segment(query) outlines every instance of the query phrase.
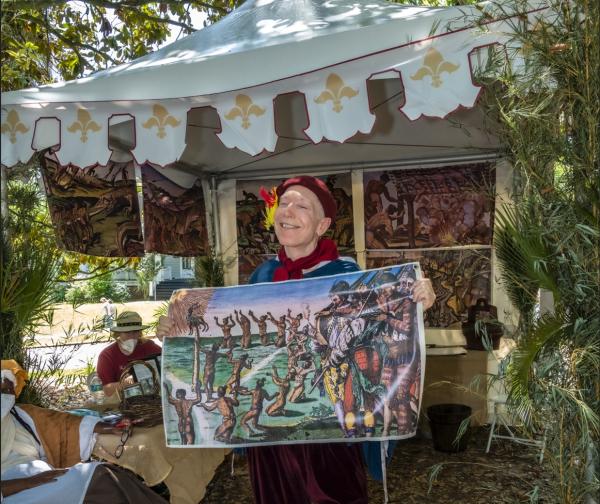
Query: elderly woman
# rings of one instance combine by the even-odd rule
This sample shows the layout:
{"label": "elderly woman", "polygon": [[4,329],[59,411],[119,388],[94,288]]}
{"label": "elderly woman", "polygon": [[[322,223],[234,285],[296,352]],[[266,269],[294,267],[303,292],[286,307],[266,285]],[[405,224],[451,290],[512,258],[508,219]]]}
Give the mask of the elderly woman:
{"label": "elderly woman", "polygon": [[[360,443],[319,443],[248,448],[249,472],[256,503],[298,504],[315,503],[363,504],[368,501],[366,476]],[[322,238],[334,219],[336,212],[335,200],[325,184],[318,179],[308,176],[289,178],[276,189],[279,203],[274,215],[275,232],[281,247],[277,258],[266,262],[259,266],[251,277],[250,283],[284,281],[289,279],[312,278],[360,270],[355,262],[341,259],[333,241]],[[434,303],[435,295],[428,280],[422,280],[414,284],[413,299],[427,309]],[[159,326],[159,334],[167,334],[171,321],[163,320]]]}

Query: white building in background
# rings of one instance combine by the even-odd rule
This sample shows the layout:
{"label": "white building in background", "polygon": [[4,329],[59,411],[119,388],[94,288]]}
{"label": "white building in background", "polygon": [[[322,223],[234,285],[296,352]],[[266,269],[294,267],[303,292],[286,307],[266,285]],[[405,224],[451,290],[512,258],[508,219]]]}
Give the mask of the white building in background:
{"label": "white building in background", "polygon": [[[150,296],[153,297],[155,286],[157,290],[158,299],[168,298],[172,290],[189,286],[194,277],[194,257],[182,257],[162,255],[163,261],[163,267],[158,274],[154,283],[150,288]],[[115,271],[112,275],[114,281],[121,282],[131,287],[137,286],[137,281],[134,271],[127,269]]]}

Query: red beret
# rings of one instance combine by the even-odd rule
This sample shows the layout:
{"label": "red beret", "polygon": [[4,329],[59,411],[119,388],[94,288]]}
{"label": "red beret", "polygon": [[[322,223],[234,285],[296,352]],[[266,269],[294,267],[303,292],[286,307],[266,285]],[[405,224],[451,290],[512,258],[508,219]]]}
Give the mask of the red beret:
{"label": "red beret", "polygon": [[322,206],[324,211],[325,217],[329,217],[333,221],[335,218],[337,211],[337,205],[327,185],[320,179],[310,176],[297,176],[288,179],[281,183],[276,189],[276,193],[279,199],[284,194],[289,187],[298,185],[307,188],[316,195]]}

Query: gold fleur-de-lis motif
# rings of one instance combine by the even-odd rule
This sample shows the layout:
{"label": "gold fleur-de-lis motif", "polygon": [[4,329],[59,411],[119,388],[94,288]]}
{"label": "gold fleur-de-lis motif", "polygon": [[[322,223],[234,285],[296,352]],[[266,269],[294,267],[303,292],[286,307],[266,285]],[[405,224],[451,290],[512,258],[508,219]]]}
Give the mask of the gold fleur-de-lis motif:
{"label": "gold fleur-de-lis motif", "polygon": [[326,90],[321,93],[314,101],[319,104],[323,104],[330,100],[333,102],[333,110],[338,114],[343,108],[340,100],[344,97],[350,99],[358,95],[358,91],[346,85],[343,80],[339,75],[333,73],[328,76],[326,83]]}
{"label": "gold fleur-de-lis motif", "polygon": [[229,120],[233,120],[238,117],[242,117],[242,122],[241,124],[244,129],[248,129],[251,125],[250,120],[250,115],[261,116],[265,113],[265,109],[253,103],[252,99],[248,96],[243,94],[237,94],[235,101],[236,105],[224,117]]}
{"label": "gold fleur-de-lis motif", "polygon": [[101,126],[93,120],[89,112],[85,109],[79,108],[77,111],[77,120],[75,121],[67,128],[69,132],[74,133],[78,131],[81,131],[80,142],[86,143],[88,139],[88,132],[97,132],[101,130]]}
{"label": "gold fleur-de-lis motif", "polygon": [[158,128],[157,135],[161,139],[167,136],[166,126],[176,127],[182,122],[169,114],[168,110],[163,106],[159,104],[153,104],[153,116],[141,125],[146,129],[150,129],[156,126]]}
{"label": "gold fleur-de-lis motif", "polygon": [[1,133],[4,134],[9,133],[9,139],[12,144],[16,143],[16,134],[19,133],[23,134],[30,130],[20,121],[18,113],[13,109],[8,112],[6,120],[1,126]]}
{"label": "gold fleur-de-lis motif", "polygon": [[424,58],[424,65],[413,75],[409,77],[414,80],[421,80],[426,76],[431,76],[431,85],[436,88],[442,86],[441,73],[445,72],[451,73],[456,71],[460,65],[445,61],[441,53],[432,47],[433,48],[429,48]]}

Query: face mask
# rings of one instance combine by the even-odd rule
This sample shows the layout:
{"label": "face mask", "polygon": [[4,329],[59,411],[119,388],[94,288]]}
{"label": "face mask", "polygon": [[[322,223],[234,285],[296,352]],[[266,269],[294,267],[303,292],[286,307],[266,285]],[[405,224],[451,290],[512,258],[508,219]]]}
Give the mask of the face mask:
{"label": "face mask", "polygon": [[15,403],[15,396],[12,394],[6,394],[2,393],[1,396],[1,419],[3,420],[13,407]]}
{"label": "face mask", "polygon": [[129,339],[125,341],[119,341],[119,344],[120,348],[125,355],[130,355],[134,350],[137,344],[137,339]]}

